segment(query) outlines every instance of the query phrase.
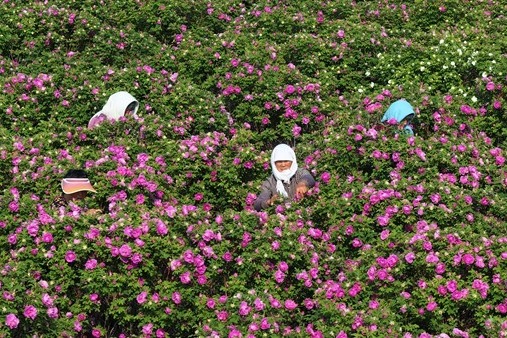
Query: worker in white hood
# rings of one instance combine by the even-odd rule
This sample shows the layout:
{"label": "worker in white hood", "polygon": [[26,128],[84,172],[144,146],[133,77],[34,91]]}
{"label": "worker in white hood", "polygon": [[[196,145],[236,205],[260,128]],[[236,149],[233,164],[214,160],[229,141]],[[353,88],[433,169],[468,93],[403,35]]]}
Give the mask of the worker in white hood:
{"label": "worker in white hood", "polygon": [[97,112],[90,120],[88,124],[89,129],[93,128],[105,120],[112,120],[116,121],[120,119],[120,117],[132,115],[137,116],[136,114],[139,107],[139,103],[132,95],[125,91],[121,91],[115,93],[110,96],[101,111]]}

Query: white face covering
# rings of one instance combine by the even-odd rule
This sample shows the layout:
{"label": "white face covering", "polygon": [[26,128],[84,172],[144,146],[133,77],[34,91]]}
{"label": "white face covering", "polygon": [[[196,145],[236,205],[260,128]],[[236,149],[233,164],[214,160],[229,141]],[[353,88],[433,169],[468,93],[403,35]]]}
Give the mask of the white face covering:
{"label": "white face covering", "polygon": [[[288,194],[284,187],[283,183],[288,183],[292,177],[296,172],[298,168],[295,152],[288,145],[284,144],[278,144],[273,150],[271,156],[271,165],[273,174],[277,181],[277,192],[283,196],[288,198]],[[278,171],[275,164],[276,161],[292,161],[291,168],[282,172]]]}
{"label": "white face covering", "polygon": [[99,113],[105,114],[108,119],[117,120],[124,115],[126,109],[131,103],[135,102],[137,103],[134,108],[133,114],[132,115],[136,116],[139,105],[136,99],[129,93],[124,91],[120,91],[113,94],[109,97],[106,103],[102,109]]}
{"label": "white face covering", "polygon": [[137,117],[137,113],[139,106],[139,102],[129,93],[124,91],[120,91],[113,94],[109,97],[106,103],[103,107],[101,111],[97,112],[90,120],[88,126],[91,129],[101,122],[97,120],[103,115],[105,119],[118,121],[124,115],[127,108],[132,104],[133,110],[131,113],[133,116]]}

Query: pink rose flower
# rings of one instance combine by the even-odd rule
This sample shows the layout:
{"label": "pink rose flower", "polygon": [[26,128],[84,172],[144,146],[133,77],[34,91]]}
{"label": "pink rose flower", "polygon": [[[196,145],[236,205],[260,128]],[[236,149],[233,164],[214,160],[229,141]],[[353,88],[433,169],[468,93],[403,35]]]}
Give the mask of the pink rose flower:
{"label": "pink rose flower", "polygon": [[76,254],[72,251],[67,251],[65,255],[65,260],[69,263],[70,263],[74,262],[76,258]]}
{"label": "pink rose flower", "polygon": [[16,315],[15,315],[11,313],[7,315],[5,321],[5,325],[11,329],[14,329],[18,327],[19,321],[19,320]]}
{"label": "pink rose flower", "polygon": [[23,313],[25,317],[34,320],[36,317],[38,312],[36,308],[32,305],[26,305],[24,309],[24,313]]}
{"label": "pink rose flower", "polygon": [[289,299],[285,301],[285,308],[288,310],[293,310],[297,307],[297,303],[292,300]]}

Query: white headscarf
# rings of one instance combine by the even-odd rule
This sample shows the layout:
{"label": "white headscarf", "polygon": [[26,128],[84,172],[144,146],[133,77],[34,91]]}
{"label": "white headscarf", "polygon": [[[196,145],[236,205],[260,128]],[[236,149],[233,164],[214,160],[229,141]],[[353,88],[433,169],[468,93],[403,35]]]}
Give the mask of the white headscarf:
{"label": "white headscarf", "polygon": [[[288,145],[284,144],[278,144],[273,150],[271,156],[271,165],[273,174],[277,181],[277,190],[283,197],[288,197],[288,194],[284,187],[283,183],[289,183],[290,179],[294,176],[298,168],[295,152]],[[282,161],[287,160],[292,161],[291,168],[280,173],[276,168],[275,161]]]}
{"label": "white headscarf", "polygon": [[105,115],[106,119],[113,120],[119,120],[120,117],[124,116],[126,108],[133,102],[136,102],[137,104],[132,115],[136,116],[137,111],[139,107],[139,104],[135,97],[134,97],[129,93],[125,91],[121,91],[113,94],[109,97],[106,103],[103,107],[101,111],[97,112],[90,120],[88,128],[93,128],[96,123],[96,121],[101,115]]}

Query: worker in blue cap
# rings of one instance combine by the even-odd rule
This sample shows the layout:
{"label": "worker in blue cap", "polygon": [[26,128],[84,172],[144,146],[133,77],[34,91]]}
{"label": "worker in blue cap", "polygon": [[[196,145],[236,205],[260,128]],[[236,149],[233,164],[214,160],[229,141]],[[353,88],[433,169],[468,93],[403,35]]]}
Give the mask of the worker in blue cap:
{"label": "worker in blue cap", "polygon": [[414,135],[414,132],[410,123],[415,116],[415,112],[413,108],[410,103],[403,99],[401,99],[392,103],[388,108],[381,120],[382,124],[392,125],[396,125],[398,129],[408,135]]}

